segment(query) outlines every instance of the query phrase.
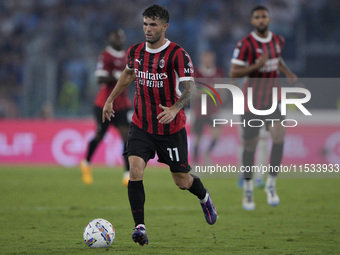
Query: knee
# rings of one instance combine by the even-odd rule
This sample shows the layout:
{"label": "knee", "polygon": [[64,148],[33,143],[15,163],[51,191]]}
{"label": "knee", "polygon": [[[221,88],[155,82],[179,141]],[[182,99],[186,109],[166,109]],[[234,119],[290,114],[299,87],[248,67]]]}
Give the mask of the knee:
{"label": "knee", "polygon": [[244,141],[243,145],[245,150],[252,152],[254,152],[256,149],[257,144],[258,140],[259,139],[255,139],[255,140],[248,141]]}
{"label": "knee", "polygon": [[131,161],[131,157],[129,157],[129,164],[130,168],[129,170],[130,180],[135,181],[144,179],[143,178],[143,176],[145,165],[144,161],[141,159],[137,159],[139,160],[133,159]]}
{"label": "knee", "polygon": [[273,139],[273,143],[276,144],[283,144],[284,142],[284,138],[276,138],[278,139]]}
{"label": "knee", "polygon": [[283,144],[284,142],[285,133],[279,133],[281,134],[276,134],[272,136],[272,142],[275,144]]}
{"label": "knee", "polygon": [[286,129],[284,127],[280,126],[276,126],[270,130],[271,132],[271,134],[272,142],[276,144],[282,144],[284,143],[284,139],[286,131]]}
{"label": "knee", "polygon": [[143,178],[143,170],[137,167],[133,166],[130,165],[129,174],[129,179],[132,181],[142,180]]}

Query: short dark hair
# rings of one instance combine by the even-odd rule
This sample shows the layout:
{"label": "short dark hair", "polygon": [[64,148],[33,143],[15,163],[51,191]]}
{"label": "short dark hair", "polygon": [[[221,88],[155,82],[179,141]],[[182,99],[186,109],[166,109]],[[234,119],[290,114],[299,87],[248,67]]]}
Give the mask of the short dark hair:
{"label": "short dark hair", "polygon": [[153,5],[149,7],[142,13],[143,17],[146,17],[154,19],[159,18],[159,19],[164,21],[167,23],[169,23],[169,12],[167,8],[163,6],[157,5]]}
{"label": "short dark hair", "polygon": [[268,12],[269,14],[269,12],[268,8],[262,5],[258,5],[254,7],[251,12],[251,15],[253,15],[255,11],[262,10],[264,10]]}

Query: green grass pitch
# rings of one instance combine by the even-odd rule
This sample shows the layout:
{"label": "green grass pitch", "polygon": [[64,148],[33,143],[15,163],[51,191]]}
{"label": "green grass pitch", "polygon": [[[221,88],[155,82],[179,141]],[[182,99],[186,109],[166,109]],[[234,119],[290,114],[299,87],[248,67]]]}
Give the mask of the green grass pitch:
{"label": "green grass pitch", "polygon": [[[142,247],[132,241],[131,236],[134,225],[129,206],[126,188],[121,185],[122,170],[105,167],[93,167],[94,183],[90,187],[82,184],[79,168],[47,167],[12,167],[0,166],[0,190],[1,194],[0,213],[0,254],[196,254],[340,254],[340,179],[293,179],[283,178],[278,180],[278,191],[281,201],[279,207],[273,208],[267,205],[264,190],[255,190],[256,210],[251,212],[243,211],[241,203],[242,191],[236,186],[236,179],[221,178],[217,179],[209,178],[203,179],[204,185],[209,189],[218,212],[219,217],[215,225],[211,226],[206,223],[199,203],[193,195],[186,191],[179,190],[174,184],[169,171],[164,168],[146,168],[144,182],[146,194],[145,214],[149,245]],[[112,246],[107,249],[92,249],[86,246],[82,236],[85,225],[94,218],[103,218],[108,220],[115,226],[116,238]]]}

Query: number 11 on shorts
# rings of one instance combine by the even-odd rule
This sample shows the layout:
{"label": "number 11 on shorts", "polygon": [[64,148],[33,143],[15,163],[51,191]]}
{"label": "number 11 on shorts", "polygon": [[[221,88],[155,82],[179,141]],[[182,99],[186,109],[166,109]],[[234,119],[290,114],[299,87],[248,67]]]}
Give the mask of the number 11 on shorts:
{"label": "number 11 on shorts", "polygon": [[175,161],[179,162],[177,161],[179,161],[179,157],[178,148],[176,147],[174,148],[167,148],[168,152],[169,152],[169,156],[172,162],[173,160],[174,162],[173,153],[174,151],[175,155]]}

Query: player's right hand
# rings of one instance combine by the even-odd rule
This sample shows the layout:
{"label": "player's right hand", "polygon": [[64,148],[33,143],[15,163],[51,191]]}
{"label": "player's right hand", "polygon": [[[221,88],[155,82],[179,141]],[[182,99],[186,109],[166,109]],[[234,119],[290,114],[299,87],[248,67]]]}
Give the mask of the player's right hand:
{"label": "player's right hand", "polygon": [[106,119],[110,121],[111,121],[111,117],[112,117],[116,116],[113,114],[115,113],[113,109],[113,104],[108,102],[106,102],[103,108],[102,117],[102,122],[104,123]]}
{"label": "player's right hand", "polygon": [[161,124],[169,124],[176,116],[179,110],[176,106],[168,107],[164,106],[160,104],[159,103],[159,107],[163,110],[157,117],[157,118]]}
{"label": "player's right hand", "polygon": [[259,68],[264,66],[268,59],[269,58],[267,54],[264,54],[262,55],[258,58],[257,64],[259,65]]}

